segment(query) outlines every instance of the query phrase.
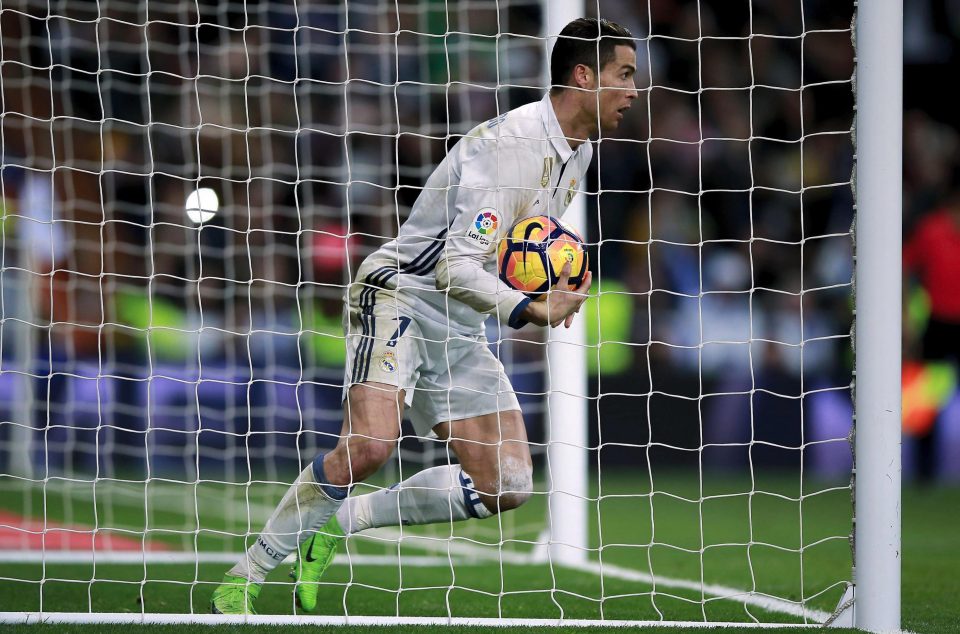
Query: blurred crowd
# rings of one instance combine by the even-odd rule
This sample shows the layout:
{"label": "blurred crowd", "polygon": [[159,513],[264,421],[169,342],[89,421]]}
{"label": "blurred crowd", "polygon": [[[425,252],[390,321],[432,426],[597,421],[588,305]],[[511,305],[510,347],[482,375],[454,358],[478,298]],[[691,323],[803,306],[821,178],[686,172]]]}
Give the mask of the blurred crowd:
{"label": "blurred crowd", "polygon": [[[427,176],[453,142],[475,124],[540,96],[548,83],[542,5],[537,0],[399,1],[386,10],[374,0],[288,4],[90,2],[56,1],[0,12],[3,88],[2,184],[4,223],[5,314],[32,324],[38,375],[114,376],[120,384],[113,407],[135,427],[146,380],[159,376],[188,383],[210,376],[227,385],[263,381],[294,385],[294,401],[304,383],[336,388],[344,358],[340,327],[341,292],[362,256],[394,236]],[[601,138],[587,191],[590,247],[601,296],[589,305],[590,363],[596,392],[661,393],[703,401],[705,442],[735,445],[759,439],[794,449],[821,436],[845,446],[851,378],[854,52],[851,40],[852,1],[776,0],[753,2],[662,0],[634,3],[599,0],[587,12],[625,24],[637,38],[639,99],[616,134]],[[955,65],[958,20],[944,0],[907,3],[905,24],[904,235],[942,203],[951,189],[957,146],[955,115],[937,93]],[[534,391],[538,333],[491,330],[491,336],[517,339],[509,355],[521,383]],[[184,198],[200,185],[218,191],[222,209],[211,222],[196,226],[184,213]],[[28,327],[0,332],[4,363],[12,363]],[[804,432],[804,422],[819,407],[835,427]],[[295,431],[305,406],[265,398],[258,406],[285,405]],[[797,431],[760,427],[763,412],[770,421],[798,420]],[[909,324],[923,328],[923,311]]]}

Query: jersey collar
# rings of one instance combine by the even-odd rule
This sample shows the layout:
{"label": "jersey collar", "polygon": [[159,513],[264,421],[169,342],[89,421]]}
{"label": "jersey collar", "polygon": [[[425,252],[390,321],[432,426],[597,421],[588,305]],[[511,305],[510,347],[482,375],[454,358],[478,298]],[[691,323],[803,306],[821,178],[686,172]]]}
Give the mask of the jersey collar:
{"label": "jersey collar", "polygon": [[559,156],[561,163],[566,163],[574,152],[570,147],[557,118],[548,92],[542,99],[541,116],[545,130],[549,139]]}

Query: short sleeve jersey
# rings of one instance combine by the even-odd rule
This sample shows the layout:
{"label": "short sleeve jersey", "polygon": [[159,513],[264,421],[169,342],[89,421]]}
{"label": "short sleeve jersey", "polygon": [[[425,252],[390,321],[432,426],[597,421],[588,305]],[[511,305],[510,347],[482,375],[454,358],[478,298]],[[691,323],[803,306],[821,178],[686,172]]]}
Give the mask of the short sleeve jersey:
{"label": "short sleeve jersey", "polygon": [[[481,332],[486,315],[436,289],[435,269],[440,258],[470,260],[490,274],[497,275],[496,249],[499,241],[513,224],[524,218],[539,215],[561,217],[582,185],[593,154],[591,143],[585,141],[572,151],[561,129],[548,94],[542,100],[519,107],[479,125],[458,141],[430,176],[395,238],[367,257],[357,274],[361,282],[402,292],[403,301],[414,304],[421,316],[449,323],[451,330],[467,335]],[[495,287],[475,292],[497,295],[499,318],[506,323],[510,315],[499,309],[506,305],[519,306],[526,296],[498,281]]]}

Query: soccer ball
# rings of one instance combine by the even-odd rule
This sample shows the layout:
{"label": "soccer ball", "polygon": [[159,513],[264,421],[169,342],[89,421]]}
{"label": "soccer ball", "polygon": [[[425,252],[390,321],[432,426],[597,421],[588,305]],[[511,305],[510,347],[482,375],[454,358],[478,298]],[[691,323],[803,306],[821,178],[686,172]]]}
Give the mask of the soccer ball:
{"label": "soccer ball", "polygon": [[546,292],[556,284],[564,264],[570,261],[571,267],[569,282],[571,290],[580,286],[588,267],[588,256],[584,248],[582,239],[576,230],[556,218],[548,216],[534,216],[522,220],[515,224],[501,240],[498,247],[498,266],[500,279],[512,288],[520,291],[535,300],[544,298]]}

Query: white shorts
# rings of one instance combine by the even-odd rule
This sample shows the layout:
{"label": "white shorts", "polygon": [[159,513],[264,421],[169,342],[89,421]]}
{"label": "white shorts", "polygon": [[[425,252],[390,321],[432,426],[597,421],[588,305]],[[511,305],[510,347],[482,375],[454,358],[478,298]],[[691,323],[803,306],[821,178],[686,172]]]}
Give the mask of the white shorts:
{"label": "white shorts", "polygon": [[422,311],[416,310],[417,297],[357,282],[351,286],[344,322],[347,335],[347,361],[345,367],[343,399],[351,385],[368,382],[384,383],[404,390],[407,413],[418,435],[422,437],[432,436],[432,427],[442,422],[459,420],[501,411],[520,410],[519,403],[503,366],[490,350],[484,335],[465,336],[451,333],[446,325],[422,317]]}

